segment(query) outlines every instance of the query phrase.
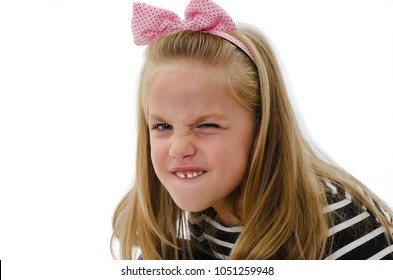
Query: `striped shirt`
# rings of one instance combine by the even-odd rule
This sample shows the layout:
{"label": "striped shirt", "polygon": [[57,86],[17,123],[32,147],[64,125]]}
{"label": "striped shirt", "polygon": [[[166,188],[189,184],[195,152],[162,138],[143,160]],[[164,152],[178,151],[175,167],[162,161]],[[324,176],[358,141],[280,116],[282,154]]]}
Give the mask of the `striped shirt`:
{"label": "striped shirt", "polygon": [[[365,207],[361,207],[354,203],[350,194],[340,187],[326,180],[328,206],[324,209],[324,213],[333,216],[333,226],[328,229],[328,239],[329,249],[325,255],[325,260],[345,259],[350,260],[373,259],[386,259],[393,260],[393,244],[389,244],[386,240],[385,235],[385,228],[381,226],[377,219],[369,213]],[[218,259],[227,259],[239,235],[243,231],[243,226],[229,227],[223,226],[208,215],[202,214],[190,220],[192,236],[192,240],[200,243],[206,250],[210,252]],[[392,222],[392,217],[377,204],[377,208]]]}

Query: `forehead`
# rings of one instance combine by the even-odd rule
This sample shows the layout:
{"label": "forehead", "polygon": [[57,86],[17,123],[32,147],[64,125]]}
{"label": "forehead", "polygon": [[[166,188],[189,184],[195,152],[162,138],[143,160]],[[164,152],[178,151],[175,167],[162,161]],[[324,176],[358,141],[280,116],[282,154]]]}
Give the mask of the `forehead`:
{"label": "forehead", "polygon": [[149,72],[151,72],[149,76],[151,80],[157,79],[161,76],[179,72],[184,73],[194,73],[204,77],[208,80],[215,83],[224,83],[228,77],[228,71],[225,71],[225,67],[215,64],[202,61],[197,59],[187,58],[182,59],[176,58],[178,59],[171,59],[164,62],[155,63],[150,66]]}
{"label": "forehead", "polygon": [[163,115],[168,116],[173,115],[177,115],[183,118],[190,117],[194,117],[199,114],[229,114],[237,109],[239,105],[236,101],[232,90],[227,83],[216,77],[215,71],[220,71],[209,66],[205,66],[197,63],[182,63],[175,66],[162,69],[151,79],[147,99],[149,115]]}

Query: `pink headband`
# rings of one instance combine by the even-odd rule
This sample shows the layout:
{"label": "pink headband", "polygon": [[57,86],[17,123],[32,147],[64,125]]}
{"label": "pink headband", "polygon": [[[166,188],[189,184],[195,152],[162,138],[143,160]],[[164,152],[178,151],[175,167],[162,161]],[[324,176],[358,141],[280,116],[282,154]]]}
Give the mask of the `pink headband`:
{"label": "pink headband", "polygon": [[181,20],[177,14],[171,11],[142,3],[134,3],[133,8],[132,30],[134,38],[134,42],[138,45],[148,45],[165,34],[182,30],[188,30],[206,32],[220,37],[234,44],[250,57],[254,63],[253,56],[249,49],[241,41],[225,32],[236,30],[236,25],[230,16],[219,6],[211,0],[191,0],[185,11],[185,20]]}

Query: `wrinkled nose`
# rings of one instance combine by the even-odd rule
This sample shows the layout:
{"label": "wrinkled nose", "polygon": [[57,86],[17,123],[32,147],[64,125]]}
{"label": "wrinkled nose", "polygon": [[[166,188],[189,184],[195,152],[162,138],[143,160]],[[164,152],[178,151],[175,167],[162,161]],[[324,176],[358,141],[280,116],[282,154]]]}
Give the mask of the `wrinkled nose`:
{"label": "wrinkled nose", "polygon": [[187,136],[183,135],[174,135],[170,146],[169,152],[169,156],[178,159],[182,159],[186,157],[192,156],[194,155],[196,151],[195,147],[192,142]]}

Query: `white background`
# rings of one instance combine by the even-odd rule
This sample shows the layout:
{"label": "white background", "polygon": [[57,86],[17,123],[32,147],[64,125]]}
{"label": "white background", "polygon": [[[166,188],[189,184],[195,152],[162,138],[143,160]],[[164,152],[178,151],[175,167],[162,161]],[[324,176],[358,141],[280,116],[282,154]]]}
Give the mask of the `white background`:
{"label": "white background", "polygon": [[[54,261],[91,261],[110,260],[109,244],[112,214],[118,202],[132,184],[135,166],[136,112],[136,85],[144,48],[133,45],[130,27],[132,4],[131,0],[0,0],[0,259],[5,263],[28,258],[31,270],[42,271],[42,261],[39,266],[32,266],[36,260],[44,260],[47,267]],[[232,1],[217,0],[237,22],[247,22],[261,29],[271,41],[283,67],[290,95],[301,122],[312,139],[339,164],[356,176],[387,202],[393,206],[393,28],[393,2],[388,0],[274,0],[256,1],[252,0]],[[188,1],[149,1],[147,3],[171,9],[183,16],[183,11]]]}

